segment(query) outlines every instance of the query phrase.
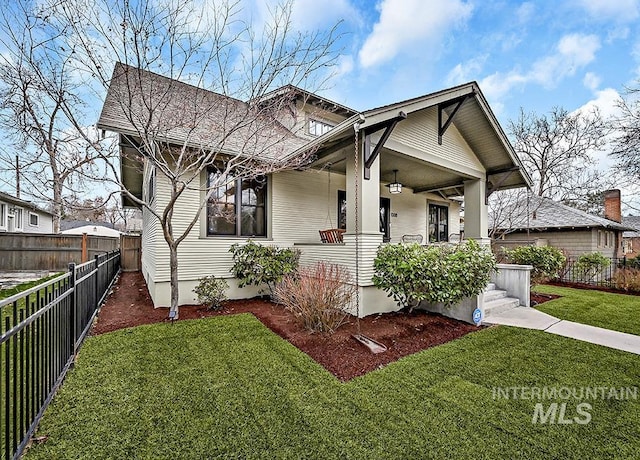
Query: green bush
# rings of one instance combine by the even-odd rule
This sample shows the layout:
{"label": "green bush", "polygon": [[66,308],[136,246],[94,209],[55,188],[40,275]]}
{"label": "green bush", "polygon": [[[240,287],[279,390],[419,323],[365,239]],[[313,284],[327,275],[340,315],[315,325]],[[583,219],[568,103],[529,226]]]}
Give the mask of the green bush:
{"label": "green bush", "polygon": [[475,241],[471,240],[457,245],[423,246],[416,244],[381,245],[374,263],[374,284],[385,291],[402,307],[416,307],[421,300],[433,303],[442,303],[448,307],[467,297],[474,296],[482,292],[490,280],[490,275],[496,268],[495,258],[488,248],[483,248]]}
{"label": "green bush", "polygon": [[211,310],[215,310],[219,309],[227,298],[225,292],[229,286],[225,279],[219,279],[212,275],[205,277],[199,279],[199,284],[194,288],[194,292],[197,296],[198,302],[207,306],[207,309]]}
{"label": "green bush", "polygon": [[249,240],[245,245],[235,244],[230,247],[234,263],[232,270],[233,275],[239,280],[239,287],[251,285],[259,286],[266,285],[273,296],[275,284],[281,281],[284,276],[297,270],[299,262],[300,250],[288,248],[279,248],[275,246],[263,246]]}
{"label": "green bush", "polygon": [[560,270],[566,265],[566,258],[560,249],[550,246],[520,246],[508,251],[507,249],[506,254],[513,263],[534,266],[531,275],[531,284],[535,285],[543,283],[551,279],[558,277]]}
{"label": "green bush", "polygon": [[604,256],[599,252],[595,252],[588,254],[582,254],[577,260],[574,266],[574,268],[581,277],[586,281],[590,281],[610,265],[611,261],[610,259]]}

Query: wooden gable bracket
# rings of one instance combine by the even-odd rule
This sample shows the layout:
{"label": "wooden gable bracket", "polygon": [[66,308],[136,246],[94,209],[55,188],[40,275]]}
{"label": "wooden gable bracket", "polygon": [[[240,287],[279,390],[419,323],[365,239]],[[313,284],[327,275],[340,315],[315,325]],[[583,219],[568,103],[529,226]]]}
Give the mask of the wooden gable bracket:
{"label": "wooden gable bracket", "polygon": [[[486,189],[485,204],[488,205],[489,197],[503,185],[506,180],[510,177],[512,173],[520,170],[520,167],[516,166],[511,168],[503,170],[492,172],[487,172],[486,177]],[[489,175],[494,176],[498,176],[498,180],[494,183],[489,180]]]}
{"label": "wooden gable bracket", "polygon": [[[444,134],[453,121],[455,116],[457,112],[467,99],[471,95],[467,94],[442,104],[438,104],[438,144],[442,146],[442,138]],[[453,110],[443,125],[443,111],[451,106],[455,106]]]}
{"label": "wooden gable bracket", "polygon": [[[371,126],[365,129],[364,148],[364,180],[370,180],[370,169],[388,138],[398,122],[407,118],[407,113],[400,111],[397,117]],[[384,128],[385,130],[375,148],[371,152],[371,144],[370,135]]]}

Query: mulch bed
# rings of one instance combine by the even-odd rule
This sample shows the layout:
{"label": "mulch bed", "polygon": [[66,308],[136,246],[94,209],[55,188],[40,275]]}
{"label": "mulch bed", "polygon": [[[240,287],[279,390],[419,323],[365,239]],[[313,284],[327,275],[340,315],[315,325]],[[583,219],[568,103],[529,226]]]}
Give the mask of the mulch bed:
{"label": "mulch bed", "polygon": [[532,292],[530,293],[531,305],[531,306],[535,306],[548,301],[556,299],[561,297],[563,296],[552,294],[544,294],[540,293]]}
{"label": "mulch bed", "polygon": [[[439,315],[417,310],[411,313],[400,312],[369,316],[360,320],[361,333],[388,346],[388,351],[374,355],[364,346],[351,337],[358,331],[358,322],[352,319],[333,334],[310,334],[301,328],[293,315],[282,307],[266,300],[256,298],[252,299],[228,301],[220,312],[208,311],[200,306],[180,306],[179,320],[194,319],[242,313],[252,313],[267,327],[311,357],[339,379],[345,381],[382,367],[403,357],[431,347],[445,343],[482,328]],[[101,310],[97,321],[92,330],[94,334],[101,334],[124,328],[167,321],[168,310],[164,308],[154,309],[144,280],[140,272],[122,274]]]}

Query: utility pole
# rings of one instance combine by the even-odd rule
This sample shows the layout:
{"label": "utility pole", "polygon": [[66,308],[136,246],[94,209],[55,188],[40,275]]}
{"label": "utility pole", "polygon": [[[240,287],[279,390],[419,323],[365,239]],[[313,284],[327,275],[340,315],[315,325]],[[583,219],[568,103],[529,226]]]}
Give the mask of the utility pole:
{"label": "utility pole", "polygon": [[19,159],[19,155],[16,155],[15,159],[16,177],[16,198],[20,199],[20,176]]}

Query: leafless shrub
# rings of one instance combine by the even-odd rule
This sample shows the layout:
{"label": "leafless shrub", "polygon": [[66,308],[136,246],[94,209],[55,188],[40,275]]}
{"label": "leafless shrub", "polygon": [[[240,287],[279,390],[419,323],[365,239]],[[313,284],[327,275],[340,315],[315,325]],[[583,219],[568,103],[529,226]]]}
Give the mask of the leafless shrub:
{"label": "leafless shrub", "polygon": [[353,283],[349,271],[342,266],[318,261],[314,266],[300,268],[296,274],[288,276],[276,286],[275,297],[290,311],[296,316],[306,330],[313,332],[335,332],[345,321],[348,314],[346,310],[352,301],[355,294],[356,287]]}
{"label": "leafless shrub", "polygon": [[630,268],[625,268],[616,271],[612,278],[613,284],[617,289],[628,291],[640,291],[640,269]]}

